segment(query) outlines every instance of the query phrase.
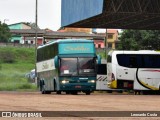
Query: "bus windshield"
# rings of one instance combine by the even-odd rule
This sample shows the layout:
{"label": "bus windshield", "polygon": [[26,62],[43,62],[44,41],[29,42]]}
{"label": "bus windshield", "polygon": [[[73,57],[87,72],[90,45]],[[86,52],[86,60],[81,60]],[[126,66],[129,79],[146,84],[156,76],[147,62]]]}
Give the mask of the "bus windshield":
{"label": "bus windshield", "polygon": [[95,62],[96,62],[95,58],[79,58],[79,74],[82,75],[91,74],[95,74]]}
{"label": "bus windshield", "polygon": [[96,62],[95,58],[60,58],[60,75],[65,76],[70,75],[75,76],[80,75],[82,76],[85,75],[83,76],[88,75],[95,75],[96,73],[95,68],[96,70]]}

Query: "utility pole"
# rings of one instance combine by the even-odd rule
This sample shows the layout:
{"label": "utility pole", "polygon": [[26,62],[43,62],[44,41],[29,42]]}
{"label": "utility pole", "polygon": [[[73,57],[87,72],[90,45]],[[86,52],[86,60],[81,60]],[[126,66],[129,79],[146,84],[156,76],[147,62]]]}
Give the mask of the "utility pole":
{"label": "utility pole", "polygon": [[4,25],[6,21],[9,21],[9,19],[4,19],[4,23],[3,21]]}
{"label": "utility pole", "polygon": [[107,43],[108,36],[107,27],[106,29],[106,33],[105,37],[106,35],[105,40],[105,59],[107,59],[107,55],[108,51],[107,52],[108,48],[108,41]]}
{"label": "utility pole", "polygon": [[37,39],[38,25],[38,16],[37,18],[38,14],[37,10],[38,8],[38,0],[36,0],[36,4],[35,8],[36,6],[35,15],[35,26],[36,24],[35,33],[35,82],[37,85],[38,88],[38,84],[37,73],[37,65],[36,67],[37,59]]}

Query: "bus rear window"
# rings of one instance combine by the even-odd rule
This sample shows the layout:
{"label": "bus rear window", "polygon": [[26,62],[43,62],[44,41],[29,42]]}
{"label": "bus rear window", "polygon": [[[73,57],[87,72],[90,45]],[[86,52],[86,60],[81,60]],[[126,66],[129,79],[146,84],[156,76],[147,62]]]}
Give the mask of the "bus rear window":
{"label": "bus rear window", "polygon": [[134,54],[118,54],[117,56],[117,60],[119,65],[124,67],[135,68],[160,68],[160,55],[150,55]]}
{"label": "bus rear window", "polygon": [[107,68],[106,64],[98,64],[97,67],[97,74],[106,75],[107,75]]}

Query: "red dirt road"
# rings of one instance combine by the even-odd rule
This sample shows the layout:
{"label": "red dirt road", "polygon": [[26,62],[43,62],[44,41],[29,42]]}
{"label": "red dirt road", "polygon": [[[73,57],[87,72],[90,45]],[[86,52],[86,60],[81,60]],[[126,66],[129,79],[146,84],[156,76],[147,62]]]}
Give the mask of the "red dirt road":
{"label": "red dirt road", "polygon": [[[64,94],[60,95],[53,93],[49,95],[43,95],[39,92],[0,92],[0,111],[160,111],[160,95],[132,95],[101,93],[93,93],[90,95],[81,94],[77,95],[68,95]],[[41,120],[64,119],[79,119],[88,120],[111,119],[115,120],[122,119],[134,119],[132,120],[142,119],[146,120],[146,119],[150,120],[151,119],[158,119],[157,117],[151,118],[133,118],[135,117],[129,118],[119,118],[115,117],[111,118],[87,118],[83,117],[73,118],[60,118],[56,117],[58,118],[37,118],[37,120]],[[29,119],[33,120],[36,118],[14,118],[14,120],[19,120],[24,119],[29,120]],[[5,120],[6,120],[6,118],[0,118],[0,120],[4,119]],[[11,118],[7,118],[7,119],[12,120]]]}

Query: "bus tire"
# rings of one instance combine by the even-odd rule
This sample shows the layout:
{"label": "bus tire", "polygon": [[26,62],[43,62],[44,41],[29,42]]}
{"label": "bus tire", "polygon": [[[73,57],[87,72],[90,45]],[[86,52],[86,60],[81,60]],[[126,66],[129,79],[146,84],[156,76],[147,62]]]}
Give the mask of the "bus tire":
{"label": "bus tire", "polygon": [[86,95],[90,95],[91,93],[92,92],[88,91],[84,93],[86,93]]}
{"label": "bus tire", "polygon": [[136,95],[141,95],[141,91],[139,90],[135,90],[134,93]]}
{"label": "bus tire", "polygon": [[40,83],[39,90],[42,91],[42,81],[40,79],[39,83],[40,81],[39,85]]}
{"label": "bus tire", "polygon": [[79,93],[76,91],[72,91],[71,94],[73,95],[77,95]]}
{"label": "bus tire", "polygon": [[66,91],[66,94],[70,94],[70,92],[68,91]]}
{"label": "bus tire", "polygon": [[61,91],[57,91],[56,94],[61,94]]}
{"label": "bus tire", "polygon": [[44,94],[46,94],[46,92],[43,84],[42,86],[41,93]]}
{"label": "bus tire", "polygon": [[112,90],[107,90],[107,93],[112,93]]}
{"label": "bus tire", "polygon": [[56,80],[54,78],[54,91],[56,91]]}

